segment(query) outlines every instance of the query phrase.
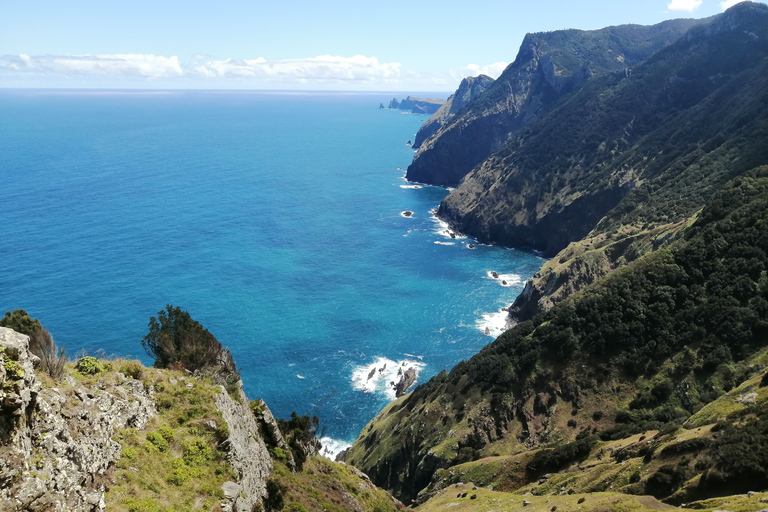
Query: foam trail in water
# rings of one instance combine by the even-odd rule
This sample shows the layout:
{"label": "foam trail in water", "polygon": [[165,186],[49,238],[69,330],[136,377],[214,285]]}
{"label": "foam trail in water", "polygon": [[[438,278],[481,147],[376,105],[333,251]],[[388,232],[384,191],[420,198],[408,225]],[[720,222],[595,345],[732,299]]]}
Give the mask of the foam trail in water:
{"label": "foam trail in water", "polygon": [[327,437],[323,437],[320,439],[321,447],[319,454],[333,461],[335,461],[337,455],[351,446],[351,443]]}
{"label": "foam trail in water", "polygon": [[453,230],[448,223],[444,221],[437,217],[437,209],[432,209],[434,210],[430,210],[430,218],[437,226],[435,233],[441,236],[452,239],[464,239],[468,238],[468,237],[458,232]]}
{"label": "foam trail in water", "polygon": [[384,395],[390,400],[395,400],[395,395],[394,384],[400,380],[402,374],[409,368],[413,368],[416,372],[417,378],[422,369],[426,366],[423,362],[407,359],[396,361],[383,357],[377,357],[373,363],[359,366],[353,370],[351,379],[353,388],[368,393],[376,393]]}
{"label": "foam trail in water", "polygon": [[487,276],[492,279],[498,282],[501,286],[505,287],[509,287],[513,286],[518,285],[522,282],[522,277],[517,274],[500,274],[494,271],[487,271]]}
{"label": "foam trail in water", "polygon": [[503,333],[507,328],[507,323],[509,316],[508,311],[501,309],[499,311],[492,313],[483,313],[480,319],[476,320],[475,325],[480,331],[489,336],[496,337]]}

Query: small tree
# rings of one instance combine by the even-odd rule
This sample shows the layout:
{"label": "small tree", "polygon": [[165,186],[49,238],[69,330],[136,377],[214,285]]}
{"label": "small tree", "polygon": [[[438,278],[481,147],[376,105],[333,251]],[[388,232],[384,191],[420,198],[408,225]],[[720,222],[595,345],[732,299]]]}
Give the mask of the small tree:
{"label": "small tree", "polygon": [[277,420],[279,428],[291,451],[298,470],[301,471],[303,465],[307,458],[317,453],[321,447],[318,437],[319,417],[315,416],[311,417],[307,415],[299,416],[295,411],[291,413],[291,420],[279,419]]}
{"label": "small tree", "polygon": [[226,368],[229,358],[224,357],[224,349],[214,336],[198,322],[192,319],[188,312],[168,304],[165,310],[161,310],[157,317],[151,317],[149,323],[149,333],[141,340],[146,353],[155,359],[154,365],[161,368],[165,368],[171,365],[180,365],[189,370],[194,370],[217,366],[224,366],[226,371],[233,372],[235,368]]}
{"label": "small tree", "polygon": [[43,328],[38,320],[30,317],[26,311],[22,309],[17,309],[12,311],[7,311],[2,319],[0,319],[0,326],[9,328],[14,330],[17,332],[30,336],[38,329]]}

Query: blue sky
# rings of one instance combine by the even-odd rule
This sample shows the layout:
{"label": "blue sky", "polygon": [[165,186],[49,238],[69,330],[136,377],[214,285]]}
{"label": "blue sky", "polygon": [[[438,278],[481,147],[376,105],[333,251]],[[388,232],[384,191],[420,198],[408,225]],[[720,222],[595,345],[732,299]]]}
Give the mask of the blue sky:
{"label": "blue sky", "polygon": [[652,24],[668,19],[684,17],[702,18],[719,13],[737,0],[547,0],[531,1],[445,0],[370,2],[339,0],[311,1],[299,0],[268,1],[256,0],[136,0],[117,2],[106,0],[0,0],[0,87],[180,88],[417,91],[453,91],[462,77],[484,72],[496,77],[515,56],[525,33],[571,28],[592,29],[625,23]]}

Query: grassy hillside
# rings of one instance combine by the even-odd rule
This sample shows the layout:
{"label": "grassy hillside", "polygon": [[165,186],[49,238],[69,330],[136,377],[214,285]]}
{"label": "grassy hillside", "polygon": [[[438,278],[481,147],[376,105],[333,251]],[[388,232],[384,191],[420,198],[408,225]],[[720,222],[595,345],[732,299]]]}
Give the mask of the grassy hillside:
{"label": "grassy hillside", "polygon": [[[557,452],[538,460],[535,473],[550,472],[590,453],[597,443],[617,440],[654,430],[670,436],[687,420],[698,426],[708,421],[694,416],[705,412],[712,401],[763,371],[768,331],[768,167],[761,167],[729,183],[704,209],[682,239],[669,248],[645,256],[566,301],[505,333],[474,357],[437,376],[387,408],[361,432],[347,459],[370,475],[373,481],[405,500],[413,499],[430,481],[437,470],[483,457],[519,454],[551,444]],[[726,469],[722,481],[729,485],[739,481],[738,472]],[[663,490],[650,492],[666,499],[670,493]],[[676,472],[669,479],[683,478]]]}

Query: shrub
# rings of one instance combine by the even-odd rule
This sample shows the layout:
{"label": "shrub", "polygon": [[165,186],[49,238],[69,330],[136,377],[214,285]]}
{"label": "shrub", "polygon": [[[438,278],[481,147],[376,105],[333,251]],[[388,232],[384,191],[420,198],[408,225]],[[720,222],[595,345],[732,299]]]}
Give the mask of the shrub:
{"label": "shrub", "polygon": [[589,436],[553,449],[546,449],[538,451],[527,465],[526,470],[531,473],[536,474],[551,471],[557,471],[567,465],[577,461],[586,458],[597,441],[596,436]]}
{"label": "shrub", "polygon": [[90,375],[94,375],[103,371],[104,371],[104,367],[100,361],[94,357],[90,356],[86,356],[78,360],[75,367],[77,371],[83,374]]}
{"label": "shrub", "polygon": [[66,352],[64,347],[59,349],[53,339],[48,330],[39,326],[30,336],[29,345],[30,351],[40,358],[42,370],[49,374],[53,379],[60,380],[64,373],[65,365],[67,361]]}
{"label": "shrub", "polygon": [[24,309],[17,309],[12,311],[7,311],[2,319],[0,319],[0,327],[4,327],[12,329],[17,332],[30,336],[36,330],[42,328],[42,327],[39,321],[30,317]]}
{"label": "shrub", "polygon": [[267,510],[274,511],[278,511],[284,509],[284,500],[283,493],[285,489],[276,479],[268,479],[266,485],[267,495],[264,501],[265,507]]}
{"label": "shrub", "polygon": [[140,380],[142,376],[144,371],[144,366],[138,361],[126,361],[121,364],[118,369],[119,372],[133,379]]}
{"label": "shrub", "polygon": [[171,442],[174,438],[174,434],[173,430],[169,427],[165,426],[158,428],[158,432],[166,441]]}
{"label": "shrub", "polygon": [[660,467],[658,471],[649,477],[646,483],[645,492],[658,498],[662,498],[671,494],[686,480],[687,474],[686,469],[675,465],[665,465]]}
{"label": "shrub", "polygon": [[159,450],[159,451],[164,452],[168,451],[169,445],[168,441],[163,435],[158,432],[148,432],[146,436],[147,440]]}
{"label": "shrub", "polygon": [[24,370],[18,362],[6,357],[3,364],[6,372],[6,376],[10,381],[18,380],[23,378],[25,374]]}

